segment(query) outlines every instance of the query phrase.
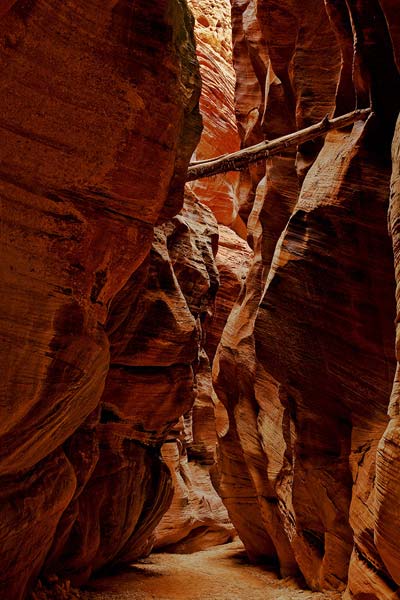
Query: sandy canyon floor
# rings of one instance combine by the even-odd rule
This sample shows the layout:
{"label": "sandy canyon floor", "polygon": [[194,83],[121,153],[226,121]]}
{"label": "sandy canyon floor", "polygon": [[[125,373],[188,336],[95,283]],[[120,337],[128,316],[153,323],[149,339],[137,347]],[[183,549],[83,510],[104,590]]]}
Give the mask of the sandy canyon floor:
{"label": "sandy canyon floor", "polygon": [[313,593],[307,590],[302,590],[293,579],[278,579],[275,573],[263,567],[248,564],[241,542],[236,541],[232,543],[188,555],[182,555],[163,553],[155,554],[139,562],[123,573],[91,582],[90,589],[80,595],[85,600],[267,600],[340,600],[341,595],[337,593]]}

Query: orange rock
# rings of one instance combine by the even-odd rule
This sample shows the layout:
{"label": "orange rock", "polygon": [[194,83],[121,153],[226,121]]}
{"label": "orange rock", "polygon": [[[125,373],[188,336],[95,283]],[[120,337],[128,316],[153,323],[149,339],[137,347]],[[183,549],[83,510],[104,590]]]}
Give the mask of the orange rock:
{"label": "orange rock", "polygon": [[[384,564],[396,584],[400,586],[400,554],[398,541],[400,530],[400,520],[398,512],[394,507],[398,505],[400,494],[398,475],[398,469],[400,449],[399,396],[399,376],[397,367],[389,408],[389,422],[385,432],[378,446],[375,494],[375,526],[374,539]],[[400,194],[400,121],[398,121],[393,143],[393,168],[391,184],[391,197],[389,213],[390,225],[393,242],[396,281],[398,286],[399,276],[399,223],[398,218]],[[396,357],[399,362],[399,335],[400,329],[396,319]],[[397,295],[397,313],[399,309],[399,300]]]}
{"label": "orange rock", "polygon": [[[204,127],[200,142],[197,147],[192,160],[201,160],[238,150],[240,142],[235,119],[234,99],[235,75],[232,64],[230,0],[206,0],[196,1],[190,0],[189,4],[195,16],[195,30],[197,51],[202,79],[202,89],[200,104]],[[204,179],[193,182],[189,186],[198,199],[212,210],[218,222],[230,226],[237,218],[238,206],[235,189],[238,178],[237,173],[228,173],[208,179]]]}
{"label": "orange rock", "polygon": [[[388,558],[396,533],[388,534],[393,490],[395,456],[392,443],[381,442],[377,489],[374,484],[376,450],[387,423],[386,412],[393,373],[393,280],[391,251],[385,229],[390,170],[387,151],[400,105],[400,82],[386,21],[378,4],[358,2],[248,2],[233,2],[234,54],[238,83],[236,98],[241,135],[244,146],[317,121],[325,114],[356,105],[368,105],[371,96],[375,117],[349,131],[331,132],[326,139],[300,148],[297,157],[288,152],[242,174],[239,189],[242,217],[249,215],[248,230],[254,256],[244,289],[229,318],[214,362],[215,390],[229,417],[220,433],[219,491],[251,558],[278,561],[282,574],[293,574],[299,569],[312,589],[344,589],[348,581],[347,596],[355,600],[389,598],[399,584],[396,579],[400,566],[394,553]],[[374,521],[375,494],[378,500],[377,530]],[[393,441],[394,421],[385,434]],[[389,19],[389,26],[395,31],[397,22]],[[353,72],[353,45],[356,52]]]}
{"label": "orange rock", "polygon": [[[152,498],[156,520],[166,508],[169,477],[162,469],[157,450],[146,450],[125,433],[105,406],[98,426],[99,411],[90,426],[84,425],[86,418],[98,408],[109,367],[109,340],[104,331],[111,304],[149,254],[155,223],[175,215],[181,208],[187,164],[197,142],[201,126],[198,108],[199,82],[191,19],[183,3],[164,0],[151,6],[145,2],[92,2],[89,6],[72,0],[68,3],[17,0],[0,13],[0,55],[3,68],[0,77],[2,142],[0,148],[2,213],[1,336],[2,395],[0,413],[0,470],[2,491],[0,513],[0,592],[15,600],[25,597],[53,544],[57,546],[47,557],[48,568],[68,553],[62,568],[73,571],[80,582],[101,565],[137,553],[149,537],[153,516],[148,501]],[[120,409],[127,422],[135,411],[124,405]],[[188,325],[183,323],[178,335],[186,339]],[[122,516],[118,523],[112,522],[117,508]],[[63,546],[70,534],[72,541],[67,551]],[[152,420],[143,419],[144,425],[152,426]]]}
{"label": "orange rock", "polygon": [[192,401],[181,412],[185,414],[170,434],[170,439],[163,445],[162,454],[171,471],[174,487],[174,494],[170,508],[155,531],[155,548],[181,553],[189,553],[231,540],[235,532],[226,511],[211,482],[210,471],[215,462],[216,440],[215,420],[210,366],[208,358],[202,347],[210,329],[211,317],[218,285],[218,274],[214,261],[214,254],[217,249],[217,227],[210,210],[194,201],[194,197],[189,195],[183,211],[175,218],[176,224],[168,245],[173,267],[191,313],[197,321],[197,330],[201,336],[196,339],[201,348],[196,362],[192,362],[194,378],[191,386],[187,386],[186,398]]}
{"label": "orange rock", "polygon": [[218,251],[216,257],[216,264],[219,272],[220,286],[216,298],[212,322],[208,328],[206,339],[206,349],[211,362],[214,359],[215,353],[227,320],[236,300],[241,292],[246,278],[252,256],[251,250],[245,241],[240,238],[236,233],[227,227],[219,224],[219,234]]}
{"label": "orange rock", "polygon": [[[98,454],[95,466],[67,515],[59,527],[57,538],[63,541],[46,566],[46,571],[52,570],[70,579],[73,585],[81,585],[94,572],[114,564],[129,563],[151,550],[154,541],[152,533],[171,503],[172,495],[171,474],[160,457],[160,447],[167,438],[175,439],[173,431],[182,414],[189,413],[195,399],[195,386],[202,334],[201,325],[210,310],[218,285],[218,274],[214,265],[217,225],[210,210],[197,204],[189,194],[183,209],[177,216],[156,228],[150,256],[127,282],[110,307],[110,315],[106,329],[110,344],[111,361],[101,401],[100,418],[93,431],[98,444]],[[218,530],[218,518],[211,510],[207,520],[211,531]],[[228,540],[231,527],[225,514],[222,542]],[[179,538],[182,527],[175,520],[174,531]],[[214,493],[214,502],[224,514],[221,502]],[[71,440],[85,435],[82,428]],[[96,507],[92,507],[95,496]]]}

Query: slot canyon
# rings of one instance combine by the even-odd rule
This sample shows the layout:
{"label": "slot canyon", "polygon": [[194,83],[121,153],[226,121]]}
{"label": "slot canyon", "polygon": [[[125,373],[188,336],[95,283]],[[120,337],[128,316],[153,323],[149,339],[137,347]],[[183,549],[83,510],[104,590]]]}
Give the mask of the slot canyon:
{"label": "slot canyon", "polygon": [[[242,600],[400,600],[400,305],[400,0],[0,0],[0,204],[1,208],[0,337],[0,600]],[[295,144],[290,135],[348,114],[354,115],[346,126],[322,130]],[[218,174],[189,177],[190,169],[207,166],[219,155],[224,166]],[[251,158],[254,151],[283,136],[277,151]],[[245,157],[236,171],[230,155]]]}

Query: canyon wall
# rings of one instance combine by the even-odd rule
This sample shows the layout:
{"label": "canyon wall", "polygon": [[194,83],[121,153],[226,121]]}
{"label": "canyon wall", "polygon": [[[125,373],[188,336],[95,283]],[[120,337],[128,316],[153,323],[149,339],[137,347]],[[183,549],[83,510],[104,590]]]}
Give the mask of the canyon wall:
{"label": "canyon wall", "polygon": [[375,523],[375,542],[388,573],[397,585],[400,586],[400,554],[399,550],[400,522],[398,511],[395,507],[399,506],[400,495],[399,474],[400,441],[399,382],[399,362],[400,358],[399,335],[399,287],[400,283],[399,260],[399,245],[400,175],[400,120],[398,120],[396,131],[393,142],[393,168],[391,184],[391,194],[389,214],[389,220],[393,243],[396,280],[397,285],[396,290],[397,311],[396,324],[396,346],[397,368],[389,408],[389,422],[378,447],[376,476]]}
{"label": "canyon wall", "polygon": [[[162,447],[162,455],[172,474],[174,489],[171,507],[161,521],[155,532],[155,549],[163,549],[173,552],[187,553],[229,541],[235,533],[222,502],[212,486],[209,471],[215,462],[216,446],[217,441],[212,396],[211,370],[205,347],[208,324],[212,317],[216,293],[219,286],[219,274],[214,260],[218,245],[218,226],[211,211],[197,201],[192,194],[187,193],[184,209],[174,220],[177,224],[169,234],[167,245],[181,295],[185,301],[196,327],[196,335],[193,339],[193,349],[186,339],[177,340],[177,327],[162,316],[157,302],[149,316],[151,321],[140,325],[140,331],[146,332],[153,327],[155,335],[148,345],[149,349],[160,346],[160,357],[165,355],[165,341],[170,337],[178,344],[181,354],[181,362],[192,356],[193,377],[190,386],[185,386],[182,398],[186,404],[177,403],[179,397],[173,388],[170,392],[170,404],[161,404],[171,424],[177,423],[169,432],[168,438]],[[156,280],[162,289],[166,289],[166,279],[158,274]],[[131,309],[135,320],[142,311],[136,306]],[[155,402],[150,399],[147,403],[152,411],[157,410]],[[181,310],[174,310],[178,324],[181,320]],[[149,377],[149,386],[153,386],[153,378]],[[151,356],[150,363],[155,365],[155,359]],[[160,320],[165,325],[160,329]]]}
{"label": "canyon wall", "polygon": [[[55,574],[80,586],[95,572],[132,561],[156,547],[185,552],[230,539],[234,532],[227,514],[212,489],[210,476],[251,558],[277,565],[282,575],[302,575],[312,589],[341,589],[352,600],[399,599],[399,384],[395,369],[395,279],[399,280],[399,128],[393,142],[393,172],[389,151],[400,106],[400,25],[396,0],[232,0],[233,58],[237,79],[235,94],[230,45],[229,6],[224,0],[192,2],[203,82],[200,104],[206,126],[200,144],[199,79],[191,17],[185,0],[64,2],[37,0],[0,0],[1,113],[0,180],[2,261],[0,278],[2,395],[0,406],[0,595],[8,599],[24,600],[40,576],[45,585]],[[243,147],[370,104],[375,112],[367,121],[288,151],[244,171],[190,184],[183,203],[186,169],[191,156],[198,160],[239,148],[234,110]],[[393,183],[389,217],[395,257],[386,225],[390,179]],[[219,437],[217,466],[215,426]],[[212,361],[216,395],[211,382]]]}
{"label": "canyon wall", "polygon": [[[199,143],[192,158],[193,161],[199,161],[237,150],[240,144],[235,117],[234,100],[235,74],[232,63],[232,48],[230,4],[229,0],[188,0],[195,18],[196,51],[199,62],[202,81],[202,90],[200,100],[200,110],[203,117],[204,129]],[[234,223],[237,217],[238,209],[235,187],[238,178],[236,173],[228,173],[209,179],[198,180],[189,184],[191,191],[205,204],[211,208],[219,223],[230,226]]]}
{"label": "canyon wall", "polygon": [[[234,66],[237,74],[236,111],[243,146],[271,139],[319,121],[326,115],[337,115],[371,105],[374,113],[367,121],[326,136],[254,165],[241,174],[238,190],[239,213],[247,225],[254,256],[243,291],[227,322],[213,367],[216,393],[227,414],[220,431],[219,491],[251,559],[277,564],[283,576],[301,573],[311,589],[338,589],[354,600],[378,600],[399,598],[398,513],[398,382],[394,386],[388,423],[387,413],[395,368],[394,344],[395,284],[392,248],[386,225],[391,171],[390,148],[400,104],[400,80],[398,68],[399,19],[395,1],[355,1],[232,0]],[[398,136],[395,143],[391,224],[397,258]]]}
{"label": "canyon wall", "polygon": [[[174,493],[171,506],[156,529],[155,548],[182,553],[192,552],[230,540],[235,533],[224,506],[211,483],[215,469],[217,446],[215,415],[215,398],[211,378],[211,364],[226,321],[234,301],[242,288],[251,252],[246,243],[231,229],[223,224],[234,227],[240,235],[245,235],[245,227],[240,221],[235,190],[238,175],[234,173],[196,181],[187,186],[196,199],[210,208],[218,223],[218,250],[216,261],[220,284],[215,300],[203,311],[201,319],[204,346],[196,372],[194,391],[195,401],[192,409],[183,416],[162,450],[163,456],[172,473],[174,484]],[[204,126],[201,138],[192,159],[199,160],[239,149],[239,139],[234,114],[234,97],[235,75],[232,64],[230,0],[202,0],[189,2],[195,17],[196,52],[199,60],[202,83],[200,106]]]}
{"label": "canyon wall", "polygon": [[198,106],[200,80],[194,45],[193,20],[184,0],[162,0],[153,4],[123,0],[85,4],[75,1],[18,0],[0,5],[2,140],[0,148],[1,242],[1,346],[2,386],[0,438],[0,596],[15,600],[24,599],[40,574],[45,578],[56,573],[78,585],[107,565],[128,562],[150,549],[152,532],[171,502],[171,475],[161,459],[161,446],[178,420],[193,404],[195,374],[202,346],[201,319],[212,303],[219,283],[213,257],[216,251],[216,223],[210,212],[189,200],[180,216],[187,164],[200,136],[201,122]]}

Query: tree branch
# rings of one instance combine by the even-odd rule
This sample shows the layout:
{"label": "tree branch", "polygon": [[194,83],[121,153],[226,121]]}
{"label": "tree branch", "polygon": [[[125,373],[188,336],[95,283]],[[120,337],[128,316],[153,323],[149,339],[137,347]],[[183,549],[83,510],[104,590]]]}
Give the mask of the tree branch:
{"label": "tree branch", "polygon": [[271,141],[266,141],[229,154],[219,156],[212,159],[194,162],[189,165],[186,182],[231,171],[239,171],[243,170],[250,164],[266,158],[271,155],[276,154],[289,147],[296,146],[320,136],[330,130],[344,128],[360,120],[364,121],[372,114],[371,109],[367,108],[354,111],[330,120],[327,115],[323,120],[316,124],[306,128]]}

